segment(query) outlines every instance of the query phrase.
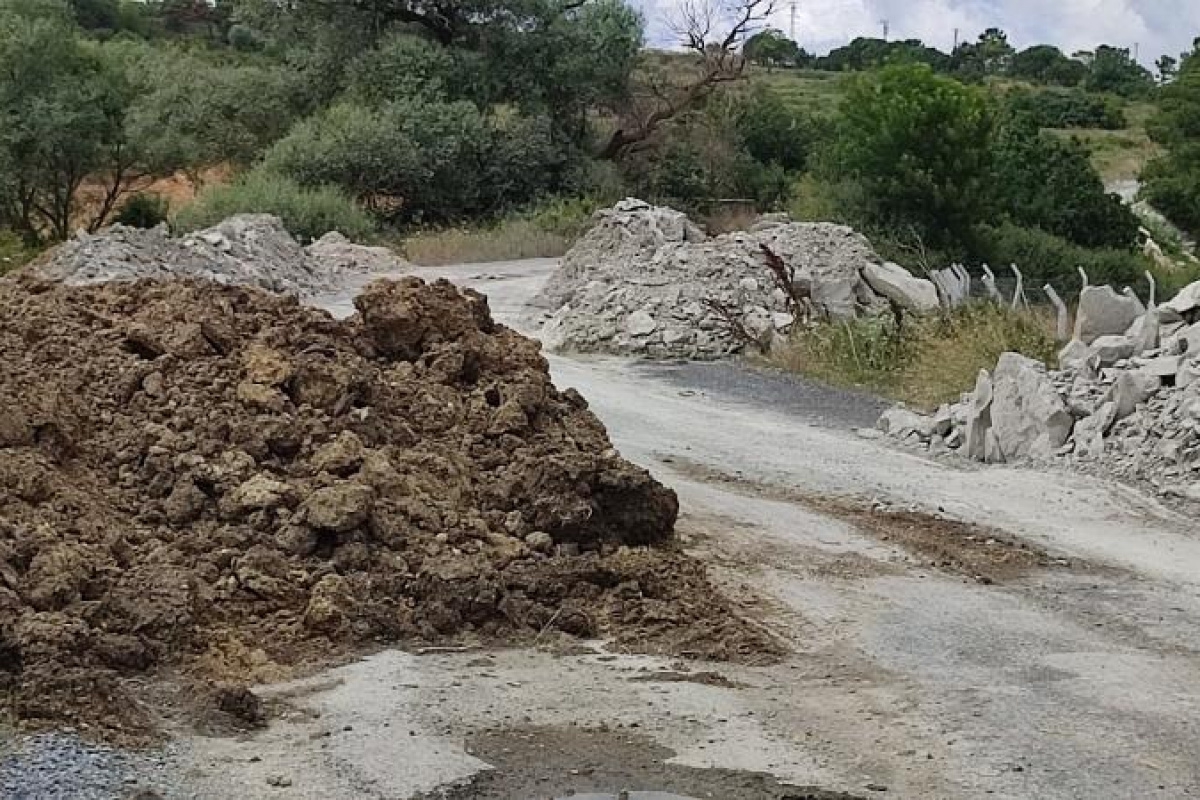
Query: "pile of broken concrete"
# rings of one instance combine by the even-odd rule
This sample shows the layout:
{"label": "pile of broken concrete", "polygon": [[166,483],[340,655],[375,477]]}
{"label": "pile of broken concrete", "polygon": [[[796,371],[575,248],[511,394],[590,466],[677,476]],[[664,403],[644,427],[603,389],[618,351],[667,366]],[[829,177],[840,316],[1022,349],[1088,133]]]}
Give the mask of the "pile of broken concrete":
{"label": "pile of broken concrete", "polygon": [[[878,257],[867,239],[846,226],[824,223],[796,223],[781,215],[767,215],[749,230],[710,238],[679,211],[628,198],[598,214],[595,226],[566,255],[560,268],[533,303],[548,313],[541,337],[551,350],[629,354],[660,358],[712,359],[738,353],[751,343],[765,348],[791,331],[799,316],[794,297],[806,297],[816,315],[842,319],[880,311],[889,299],[915,312],[936,309],[940,301],[934,284]],[[765,266],[766,250],[780,257],[791,275],[791,291]]]}
{"label": "pile of broken concrete", "polygon": [[29,274],[74,285],[154,278],[200,278],[224,284],[253,286],[280,293],[311,294],[336,289],[342,277],[351,274],[406,271],[412,266],[386,248],[356,244],[334,230],[306,247],[290,235],[279,218],[265,214],[241,214],[230,217],[215,226],[181,237],[172,236],[165,224],[149,230],[115,225],[93,234],[82,231],[27,268]]}
{"label": "pile of broken concrete", "polygon": [[933,451],[956,450],[970,459],[991,463],[1060,459],[1099,465],[1109,474],[1150,485],[1162,493],[1200,500],[1200,281],[1185,288],[1169,302],[1147,309],[1131,291],[1119,294],[1109,287],[1086,287],[1081,294],[1073,338],[1059,354],[1059,370],[1048,370],[1043,364],[1015,353],[1003,353],[993,373],[981,371],[973,391],[927,416],[900,406],[885,411],[878,426],[889,434],[923,444]]}

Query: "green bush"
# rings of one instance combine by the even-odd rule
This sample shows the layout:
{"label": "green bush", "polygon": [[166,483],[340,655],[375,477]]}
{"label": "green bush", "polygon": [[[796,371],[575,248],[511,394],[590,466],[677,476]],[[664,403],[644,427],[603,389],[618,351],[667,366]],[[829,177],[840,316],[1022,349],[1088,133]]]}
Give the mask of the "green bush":
{"label": "green bush", "polygon": [[936,74],[925,65],[891,66],[854,82],[843,103],[838,137],[830,163],[832,183],[844,187],[845,210],[854,222],[867,229],[912,230],[930,246],[939,247],[966,239],[972,225],[987,215],[991,192],[989,139],[993,120],[984,92]]}
{"label": "green bush", "polygon": [[735,110],[734,127],[747,153],[762,164],[777,164],[785,170],[795,172],[806,170],[811,155],[820,137],[818,127],[812,118],[783,101],[778,94],[765,86],[759,85],[739,102]]}
{"label": "green bush", "polygon": [[36,250],[28,246],[21,236],[9,230],[0,229],[0,275],[20,267],[32,259],[36,254]]}
{"label": "green bush", "polygon": [[118,224],[139,228],[153,228],[160,224],[168,221],[169,215],[169,208],[167,202],[157,195],[140,193],[133,196],[126,201],[113,221]]}
{"label": "green bush", "polygon": [[1124,285],[1143,286],[1143,273],[1152,266],[1149,260],[1136,251],[1106,248],[1085,248],[1040,229],[1020,227],[1009,222],[996,226],[981,226],[976,233],[976,261],[990,264],[999,272],[1007,272],[1008,265],[1015,264],[1023,271],[1027,287],[1039,287],[1048,281],[1063,295],[1079,289],[1080,282],[1076,267],[1083,267],[1094,284],[1109,283],[1119,286]]}
{"label": "green bush", "polygon": [[1151,137],[1165,148],[1165,153],[1148,164],[1142,175],[1142,196],[1177,225],[1195,236],[1200,235],[1200,49],[1183,60],[1176,80],[1162,89],[1159,112],[1149,121],[1147,127]]}
{"label": "green bush", "polygon": [[374,232],[374,225],[369,215],[338,189],[331,187],[304,187],[289,179],[255,170],[232,184],[208,189],[201,193],[194,203],[180,211],[173,223],[178,230],[189,231],[211,226],[236,213],[267,213],[277,215],[289,231],[303,241],[317,238],[330,231],[338,231],[350,238],[362,241],[370,238]]}
{"label": "green bush", "polygon": [[441,222],[473,217],[486,217],[529,202],[559,183],[566,156],[559,150],[545,119],[513,116],[506,119],[486,118],[470,102],[428,102],[412,100],[387,104],[377,109],[345,102],[300,123],[268,153],[263,169],[285,176],[304,186],[336,185],[380,216],[402,222]]}
{"label": "green bush", "polygon": [[993,137],[993,199],[999,212],[1021,227],[1037,227],[1086,247],[1132,248],[1137,242],[1138,222],[1136,216],[1116,195],[1108,194],[1083,145],[1074,140],[1063,140],[1041,131],[1028,116],[1006,120]]}
{"label": "green bush", "polygon": [[1007,95],[1007,105],[1011,113],[1029,115],[1039,128],[1099,128],[1109,130],[1125,128],[1127,123],[1124,113],[1116,103],[1107,97],[1080,90],[1043,89],[1039,90],[1018,90]]}

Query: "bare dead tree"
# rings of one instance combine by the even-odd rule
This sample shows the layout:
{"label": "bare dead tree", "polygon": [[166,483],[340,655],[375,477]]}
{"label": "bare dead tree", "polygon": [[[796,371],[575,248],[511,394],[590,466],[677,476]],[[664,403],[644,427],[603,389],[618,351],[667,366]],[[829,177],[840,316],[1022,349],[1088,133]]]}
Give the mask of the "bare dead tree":
{"label": "bare dead tree", "polygon": [[723,84],[743,78],[746,61],[740,50],[743,41],[764,25],[775,10],[775,0],[684,0],[669,23],[671,30],[694,59],[694,70],[684,79],[646,69],[634,77],[634,85],[621,108],[615,110],[619,125],[601,149],[598,157],[615,159],[643,147],[663,124],[679,114],[696,106]]}

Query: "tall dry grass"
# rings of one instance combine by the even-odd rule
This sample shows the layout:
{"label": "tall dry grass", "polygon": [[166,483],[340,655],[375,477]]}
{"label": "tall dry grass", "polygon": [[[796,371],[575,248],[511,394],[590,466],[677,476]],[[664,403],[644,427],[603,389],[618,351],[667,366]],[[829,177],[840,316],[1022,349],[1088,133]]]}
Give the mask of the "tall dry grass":
{"label": "tall dry grass", "polygon": [[1001,352],[1014,351],[1050,364],[1058,351],[1051,315],[1041,310],[1015,311],[992,304],[977,303],[945,313],[918,317],[908,315],[899,331],[891,317],[870,317],[847,321],[828,321],[794,335],[787,345],[772,352],[769,360],[776,366],[834,384],[866,389],[920,408],[931,409],[944,402],[951,402],[973,386],[979,369],[994,369]]}

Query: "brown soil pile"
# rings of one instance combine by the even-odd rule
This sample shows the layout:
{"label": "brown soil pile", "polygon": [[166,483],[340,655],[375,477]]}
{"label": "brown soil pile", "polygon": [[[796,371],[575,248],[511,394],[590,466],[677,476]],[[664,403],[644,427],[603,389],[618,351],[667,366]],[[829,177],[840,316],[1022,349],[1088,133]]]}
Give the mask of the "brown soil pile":
{"label": "brown soil pile", "polygon": [[577,392],[555,390],[536,343],[492,322],[484,296],[412,278],[372,286],[357,300],[358,315],[340,322],[283,296],[201,282],[147,282],[79,287],[0,281],[0,689],[18,718],[134,731],[146,722],[124,693],[121,677],[168,664],[191,674],[254,679],[268,666],[320,659],[366,642],[545,634],[606,635],[641,649],[687,649],[729,657],[772,645],[737,620],[711,589],[701,568],[669,546],[678,505],[674,494],[619,456]]}

